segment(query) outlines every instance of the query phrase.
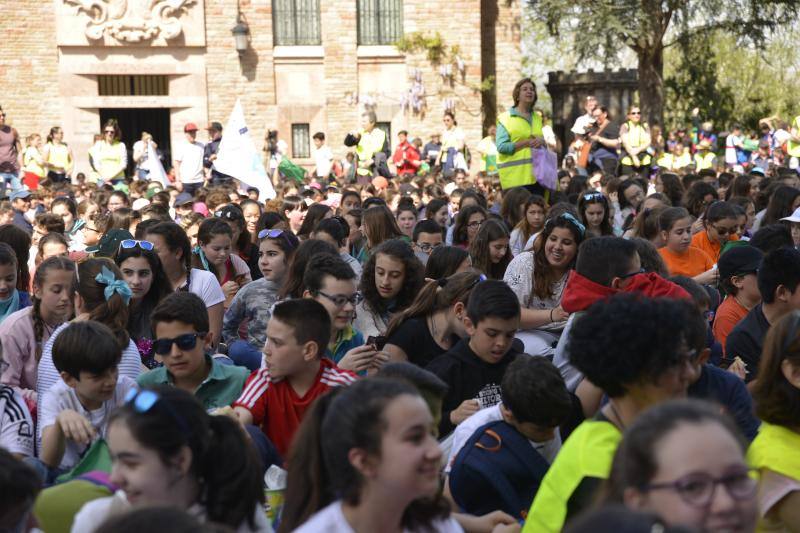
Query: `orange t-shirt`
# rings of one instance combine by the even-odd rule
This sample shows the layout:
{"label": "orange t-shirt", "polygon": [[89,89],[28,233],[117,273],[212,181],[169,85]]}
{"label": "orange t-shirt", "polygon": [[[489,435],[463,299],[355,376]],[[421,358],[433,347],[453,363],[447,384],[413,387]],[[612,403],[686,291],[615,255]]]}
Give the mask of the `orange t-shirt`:
{"label": "orange t-shirt", "polygon": [[748,310],[744,307],[732,296],[727,296],[718,308],[715,315],[712,329],[714,337],[722,346],[724,351],[727,337],[737,324],[748,314]]}
{"label": "orange t-shirt", "polygon": [[[719,258],[722,246],[720,243],[711,241],[708,236],[707,231],[704,229],[693,236],[691,243],[691,247],[697,248],[703,251],[712,259],[713,263],[717,262]],[[729,240],[734,241],[740,240],[739,239],[738,235],[732,235]]]}
{"label": "orange t-shirt", "polygon": [[671,276],[680,275],[692,278],[709,270],[713,267],[714,261],[703,251],[697,248],[690,246],[686,251],[681,254],[675,252],[664,246],[658,250],[666,265]]}

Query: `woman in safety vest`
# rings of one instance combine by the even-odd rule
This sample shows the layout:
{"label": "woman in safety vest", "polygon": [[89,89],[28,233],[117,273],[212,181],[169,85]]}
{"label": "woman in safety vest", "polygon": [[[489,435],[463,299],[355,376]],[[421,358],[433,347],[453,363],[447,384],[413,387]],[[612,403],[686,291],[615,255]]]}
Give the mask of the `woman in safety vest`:
{"label": "woman in safety vest", "polygon": [[795,311],[780,319],[769,331],[766,337],[757,380],[752,391],[757,415],[763,422],[748,452],[748,462],[760,472],[760,484],[758,496],[761,519],[756,531],[800,531],[800,312]]}
{"label": "woman in safety vest", "polygon": [[620,137],[625,154],[621,161],[623,175],[639,174],[647,178],[650,162],[651,164],[651,155],[647,152],[650,146],[651,140],[649,129],[647,124],[641,124],[641,109],[637,106],[633,106],[628,113],[628,120],[620,127]]}
{"label": "woman in safety vest", "polygon": [[[575,392],[580,397],[599,387],[610,400],[593,418],[582,423],[568,438],[542,481],[526,519],[522,533],[556,533],[562,531],[566,522],[591,505],[600,486],[610,473],[613,457],[625,429],[647,408],[670,399],[685,396],[693,370],[693,360],[706,345],[706,327],[703,317],[695,307],[686,302],[666,298],[650,299],[632,294],[619,294],[597,301],[576,319],[576,324],[570,335],[570,364],[586,377]],[[647,283],[647,274],[635,274],[629,284]],[[629,271],[634,275],[639,266],[638,257]],[[612,283],[627,283],[621,277],[615,277]]]}
{"label": "woman in safety vest", "polygon": [[498,155],[498,168],[502,190],[524,185],[531,193],[545,196],[545,190],[537,183],[532,171],[531,148],[540,148],[545,146],[542,129],[542,117],[532,109],[537,100],[537,91],[534,82],[529,78],[524,78],[515,85],[512,93],[513,105],[509,110],[498,117],[496,140]]}
{"label": "woman in safety vest", "polygon": [[64,135],[63,130],[58,126],[52,127],[48,135],[43,154],[47,171],[47,176],[53,183],[68,181],[74,162],[72,151],[63,140]]}
{"label": "woman in safety vest", "polygon": [[104,126],[102,139],[93,147],[95,159],[94,163],[98,172],[102,182],[110,182],[114,185],[125,178],[125,170],[127,166],[127,151],[125,145],[120,141],[121,133],[118,123],[115,119],[109,119]]}

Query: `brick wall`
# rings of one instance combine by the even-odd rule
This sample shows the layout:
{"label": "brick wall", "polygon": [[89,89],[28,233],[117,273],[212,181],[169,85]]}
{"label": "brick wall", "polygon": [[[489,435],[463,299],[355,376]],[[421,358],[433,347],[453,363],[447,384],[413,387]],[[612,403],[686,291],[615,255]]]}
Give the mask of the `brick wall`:
{"label": "brick wall", "polygon": [[61,112],[58,97],[58,55],[54,17],[54,3],[40,0],[0,0],[0,11],[4,14],[0,19],[0,87],[0,103],[7,114],[7,122],[17,128],[23,138],[31,132],[39,132],[44,136],[51,127],[59,123]]}

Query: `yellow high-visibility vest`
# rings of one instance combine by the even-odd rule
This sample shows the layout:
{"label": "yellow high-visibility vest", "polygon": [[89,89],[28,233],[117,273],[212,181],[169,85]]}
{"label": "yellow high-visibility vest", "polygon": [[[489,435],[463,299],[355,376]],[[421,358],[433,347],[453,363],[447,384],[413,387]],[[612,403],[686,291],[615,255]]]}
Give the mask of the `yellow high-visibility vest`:
{"label": "yellow high-visibility vest", "polygon": [[713,168],[715,162],[716,154],[710,151],[704,153],[700,152],[695,153],[694,158],[696,166],[696,170],[700,170]]}
{"label": "yellow high-visibility vest", "polygon": [[607,479],[610,473],[614,454],[622,437],[620,432],[612,423],[592,420],[583,422],[570,436],[564,444],[544,477],[528,513],[522,533],[558,533],[562,531],[567,515],[567,507],[569,500],[584,478],[592,478]]}
{"label": "yellow high-visibility vest", "polygon": [[[517,150],[512,154],[498,153],[498,166],[501,188],[505,190],[522,185],[531,185],[537,182],[532,171],[531,149],[528,147]],[[542,128],[542,117],[532,110],[532,118],[531,123],[521,116],[507,112],[501,114],[497,120],[508,132],[511,142],[515,142],[533,137],[543,137]]]}
{"label": "yellow high-visibility vest", "polygon": [[[629,145],[633,148],[638,148],[646,144],[647,138],[645,129],[642,125],[629,121],[625,123],[627,127],[627,140]],[[645,152],[641,152],[638,157],[641,166],[649,165],[651,161],[651,156]],[[633,166],[634,164],[632,159],[629,155],[625,155],[620,162],[624,165]]]}
{"label": "yellow high-visibility vest", "polygon": [[363,130],[360,133],[360,139],[356,149],[356,153],[358,160],[357,174],[364,176],[372,176],[371,165],[367,165],[366,162],[373,159],[374,155],[382,150],[386,140],[386,133],[381,129],[376,127],[370,132]]}
{"label": "yellow high-visibility vest", "polygon": [[[787,143],[787,152],[789,156],[796,157],[800,157],[800,143],[797,143],[790,139]],[[800,115],[795,117],[792,123],[792,127],[800,134]]]}

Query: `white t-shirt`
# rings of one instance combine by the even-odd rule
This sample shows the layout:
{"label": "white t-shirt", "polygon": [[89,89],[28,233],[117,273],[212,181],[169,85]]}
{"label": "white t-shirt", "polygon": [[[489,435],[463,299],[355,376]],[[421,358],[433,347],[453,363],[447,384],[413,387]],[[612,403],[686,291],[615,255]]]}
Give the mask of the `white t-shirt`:
{"label": "white t-shirt", "polygon": [[192,268],[190,272],[190,281],[188,290],[201,298],[205,303],[207,308],[225,301],[225,296],[221,288],[219,283],[213,273],[204,270]]}
{"label": "white t-shirt", "polygon": [[4,385],[0,385],[0,448],[4,449],[11,453],[31,457],[34,453],[34,425],[28,408],[23,398],[11,387]]}
{"label": "white t-shirt", "polygon": [[313,156],[316,168],[316,175],[323,178],[328,176],[331,171],[333,155],[332,150],[326,145],[324,145],[314,151]]}
{"label": "white t-shirt", "polygon": [[174,159],[179,165],[181,182],[191,184],[198,183],[202,183],[204,178],[203,165],[204,145],[198,141],[191,143],[187,141],[180,146]]}
{"label": "white t-shirt", "polygon": [[737,157],[736,146],[741,146],[742,141],[742,137],[731,134],[726,137],[725,156],[725,162],[732,165],[737,163]]}
{"label": "white t-shirt", "polygon": [[[83,407],[74,390],[61,380],[52,386],[44,395],[39,405],[37,435],[40,442],[43,429],[54,425],[59,414],[66,409],[74,410],[87,418],[96,431],[96,438],[105,438],[110,414],[119,406],[124,403],[124,399],[129,390],[136,386],[136,382],[125,376],[119,376],[113,396],[98,409],[90,411]],[[67,440],[65,450],[59,468],[68,469],[74,467],[91,444],[80,444]]]}
{"label": "white t-shirt", "polygon": [[[453,434],[453,438],[447,463],[444,472],[449,475],[453,463],[458,453],[473,434],[481,427],[491,422],[502,420],[502,415],[499,404],[481,410],[472,415],[457,426]],[[561,446],[560,432],[556,430],[554,439],[542,442],[528,441],[551,465]]]}
{"label": "white t-shirt", "polygon": [[[336,501],[316,513],[306,522],[294,531],[294,533],[316,533],[320,532],[333,533],[355,533],[353,529],[346,520],[342,511],[341,501]],[[438,520],[433,523],[430,528],[414,530],[404,530],[404,533],[414,533],[424,531],[432,531],[438,533],[462,533],[463,529],[452,517],[444,520]]]}

